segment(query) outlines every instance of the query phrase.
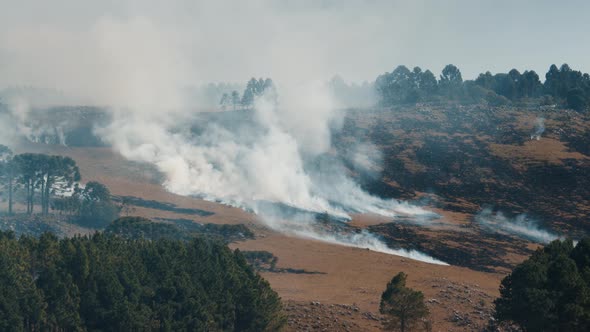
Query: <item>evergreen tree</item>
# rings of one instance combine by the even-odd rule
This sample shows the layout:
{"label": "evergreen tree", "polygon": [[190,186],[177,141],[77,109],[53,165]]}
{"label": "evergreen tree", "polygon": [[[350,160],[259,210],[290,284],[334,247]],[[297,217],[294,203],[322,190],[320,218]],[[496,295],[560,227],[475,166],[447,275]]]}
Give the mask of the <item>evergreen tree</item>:
{"label": "evergreen tree", "polygon": [[0,331],[163,331],[191,330],[198,331],[277,331],[284,325],[280,299],[267,283],[249,267],[239,251],[233,252],[220,242],[196,238],[189,241],[131,239],[98,233],[88,237],[78,237],[60,240],[54,235],[47,233],[38,238],[24,236],[17,240],[12,233],[0,232]]}
{"label": "evergreen tree", "polygon": [[500,297],[495,302],[496,316],[499,320],[515,322],[527,331],[588,331],[590,327],[590,258],[590,238],[585,238],[574,248],[571,240],[562,241],[557,240],[538,250],[528,259],[516,267],[507,277],[502,280],[500,288]]}
{"label": "evergreen tree", "polygon": [[455,99],[461,96],[461,88],[463,81],[462,76],[460,71],[455,65],[449,64],[443,68],[440,78],[439,84],[442,92],[445,96],[451,99]]}
{"label": "evergreen tree", "polygon": [[223,93],[222,97],[221,98],[219,103],[222,109],[225,110],[227,107],[232,101],[228,93]]}
{"label": "evergreen tree", "polygon": [[17,175],[17,169],[16,164],[13,159],[13,154],[11,150],[7,147],[3,145],[0,145],[0,183],[5,191],[8,198],[8,214],[11,215],[13,214],[13,195],[16,188],[15,185],[15,178]]}
{"label": "evergreen tree", "polygon": [[273,81],[269,78],[265,79],[259,78],[257,81],[255,78],[251,78],[248,82],[243,94],[241,102],[242,106],[247,108],[253,106],[256,98],[260,97],[266,94],[268,94],[269,99],[272,101],[276,101],[276,90]]}
{"label": "evergreen tree", "polygon": [[233,110],[235,111],[240,103],[240,98],[239,94],[235,89],[231,94],[231,103],[233,106]]}
{"label": "evergreen tree", "polygon": [[382,293],[380,305],[380,312],[388,317],[389,319],[385,326],[387,330],[393,330],[398,329],[403,332],[410,330],[420,322],[424,322],[429,315],[429,311],[424,302],[424,297],[422,292],[406,287],[406,281],[407,275],[400,271],[387,285],[386,290]]}

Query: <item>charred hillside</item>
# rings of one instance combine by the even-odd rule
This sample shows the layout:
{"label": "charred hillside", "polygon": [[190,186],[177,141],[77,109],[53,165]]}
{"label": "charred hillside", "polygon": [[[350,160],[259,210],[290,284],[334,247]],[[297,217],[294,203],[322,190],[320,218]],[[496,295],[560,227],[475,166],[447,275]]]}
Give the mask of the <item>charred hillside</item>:
{"label": "charred hillside", "polygon": [[[439,207],[449,210],[473,214],[485,206],[492,206],[510,214],[527,213],[545,222],[548,227],[573,234],[590,229],[588,218],[590,209],[590,153],[590,120],[588,115],[569,110],[547,107],[495,107],[479,105],[465,106],[421,104],[413,106],[400,106],[384,109],[351,111],[345,120],[343,130],[334,137],[335,145],[340,154],[344,154],[347,147],[357,141],[367,140],[377,146],[382,153],[380,176],[356,168],[349,162],[348,167],[359,178],[366,189],[385,197],[418,198],[423,193],[434,193]],[[540,138],[535,136],[540,131]]]}

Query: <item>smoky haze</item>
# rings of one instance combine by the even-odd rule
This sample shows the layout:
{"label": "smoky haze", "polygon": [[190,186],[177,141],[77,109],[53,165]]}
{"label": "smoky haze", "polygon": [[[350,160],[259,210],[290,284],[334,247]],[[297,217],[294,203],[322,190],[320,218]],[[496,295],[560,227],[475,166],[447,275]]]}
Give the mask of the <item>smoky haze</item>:
{"label": "smoky haze", "polygon": [[[364,191],[348,176],[339,160],[332,156],[331,132],[341,129],[343,115],[326,82],[337,73],[347,81],[370,80],[400,63],[417,64],[437,71],[450,61],[460,65],[467,77],[488,68],[472,63],[473,58],[484,60],[478,52],[485,52],[501,70],[510,63],[541,71],[551,62],[576,62],[577,58],[563,59],[549,52],[536,52],[544,25],[537,33],[528,23],[556,12],[545,5],[537,5],[541,12],[534,18],[532,14],[514,22],[510,36],[522,30],[529,39],[508,42],[515,50],[529,46],[536,57],[507,57],[503,32],[483,41],[478,34],[485,35],[485,20],[494,16],[466,1],[443,5],[436,2],[357,1],[250,1],[246,2],[212,1],[108,1],[97,3],[59,0],[44,4],[30,1],[3,4],[0,16],[0,83],[3,87],[20,86],[52,87],[78,103],[105,106],[112,112],[113,122],[108,126],[97,129],[97,133],[128,159],[155,164],[166,177],[165,185],[168,190],[183,195],[195,195],[254,210],[273,228],[320,239],[322,234],[287,223],[273,213],[271,218],[258,202],[275,202],[306,211],[325,212],[346,219],[351,213],[370,212],[392,217],[401,214],[427,219],[432,213],[408,203],[378,198]],[[276,105],[269,96],[258,98],[246,121],[240,116],[219,121],[205,121],[197,112],[204,104],[187,93],[189,87],[214,81],[244,82],[251,76],[270,77],[276,82],[279,99]],[[370,234],[362,237],[344,236],[332,241],[379,250],[381,242]],[[377,154],[369,142],[357,142],[353,159],[361,168],[369,156]],[[27,116],[30,100],[7,100],[15,117]],[[527,7],[506,2],[489,8],[505,18],[503,11],[511,8],[508,19],[513,18],[513,12]],[[555,42],[570,47],[570,38],[558,38]],[[563,31],[570,30],[572,22],[587,22],[569,19]],[[494,20],[494,26],[504,28],[501,23]]]}
{"label": "smoky haze", "polygon": [[[15,1],[2,0],[0,18],[0,84],[41,85],[96,94],[95,86],[105,84],[101,77],[118,76],[102,53],[111,53],[115,37],[132,45],[121,45],[137,50],[139,54],[130,54],[128,60],[144,63],[137,65],[180,68],[188,83],[219,81],[243,81],[252,76],[271,77],[276,80],[299,78],[328,79],[337,74],[350,81],[368,81],[400,64],[428,68],[437,74],[448,62],[460,66],[465,78],[472,78],[485,70],[506,72],[513,67],[545,72],[551,63],[571,63],[587,73],[590,69],[585,57],[589,50],[590,36],[571,31],[589,31],[590,23],[585,16],[590,6],[587,1],[570,1],[558,4],[548,1],[497,1],[486,3],[467,1],[316,1],[269,0],[237,1],[155,1],[151,0],[91,1],[61,0],[42,2],[29,0]],[[165,59],[177,58],[171,63],[148,61],[155,56],[138,51],[146,47],[144,37],[163,42],[148,51],[167,53]],[[108,34],[116,31],[122,34],[114,36]]]}

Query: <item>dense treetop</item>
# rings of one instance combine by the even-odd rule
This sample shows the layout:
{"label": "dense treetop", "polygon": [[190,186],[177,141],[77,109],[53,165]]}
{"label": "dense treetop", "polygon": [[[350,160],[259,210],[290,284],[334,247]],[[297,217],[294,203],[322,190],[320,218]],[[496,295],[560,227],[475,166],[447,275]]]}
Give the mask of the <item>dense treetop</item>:
{"label": "dense treetop", "polygon": [[267,283],[250,268],[239,251],[233,252],[219,242],[195,238],[188,242],[169,240],[131,240],[98,233],[90,237],[78,237],[60,240],[48,233],[36,238],[25,236],[16,239],[12,233],[0,232],[0,331],[42,330],[65,331],[91,330],[96,331],[148,331],[152,330],[167,331],[189,330],[210,331],[276,331],[283,323],[280,299]]}
{"label": "dense treetop", "polygon": [[239,107],[246,109],[252,108],[257,97],[260,97],[266,94],[269,99],[276,101],[276,89],[272,79],[268,78],[265,79],[261,78],[257,79],[252,77],[248,82],[241,97],[238,91],[235,90],[230,93],[224,93],[220,100],[220,106],[225,109],[231,105],[233,110],[235,110]]}
{"label": "dense treetop", "polygon": [[538,250],[528,259],[516,267],[511,274],[502,280],[500,288],[500,297],[495,301],[496,313],[497,318],[503,321],[512,321],[518,324],[527,331],[590,331],[590,238],[584,238],[575,247],[571,240],[562,241],[557,240]]}
{"label": "dense treetop", "polygon": [[390,73],[386,73],[378,77],[375,82],[375,87],[380,97],[381,104],[385,106],[401,103],[412,103],[430,101],[441,101],[450,100],[462,102],[486,102],[494,105],[498,105],[525,100],[538,99],[541,104],[560,104],[579,111],[586,111],[590,104],[590,75],[572,69],[565,63],[559,68],[555,65],[551,66],[545,76],[545,80],[542,84],[536,71],[528,70],[521,73],[514,68],[507,73],[492,74],[488,71],[479,75],[475,80],[463,80],[460,69],[450,63],[443,69],[438,82],[430,70],[423,71],[419,66],[411,70],[404,66],[399,66]]}
{"label": "dense treetop", "polygon": [[388,283],[384,292],[382,293],[380,305],[380,312],[390,319],[385,322],[384,327],[388,330],[398,330],[402,332],[412,330],[428,330],[430,326],[430,322],[426,319],[429,315],[429,311],[424,301],[424,296],[422,292],[411,289],[406,286],[407,275],[401,271]]}

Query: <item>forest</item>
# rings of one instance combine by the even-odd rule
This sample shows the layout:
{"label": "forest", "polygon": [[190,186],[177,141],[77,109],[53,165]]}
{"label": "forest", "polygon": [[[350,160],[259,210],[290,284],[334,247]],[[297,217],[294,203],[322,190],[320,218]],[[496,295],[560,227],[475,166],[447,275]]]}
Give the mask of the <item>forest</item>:
{"label": "forest", "polygon": [[275,331],[284,323],[279,297],[261,277],[255,273],[238,250],[233,252],[220,242],[197,238],[188,241],[131,239],[98,233],[91,236],[60,239],[48,232],[38,238],[23,236],[17,239],[12,232],[0,232],[0,331],[148,331],[152,330],[165,331],[191,330],[208,331]]}
{"label": "forest", "polygon": [[26,204],[26,214],[31,215],[37,211],[35,207],[40,208],[40,215],[46,217],[50,215],[50,209],[54,211],[59,219],[66,219],[86,227],[104,227],[118,217],[120,208],[112,201],[109,189],[103,184],[93,181],[88,182],[81,188],[80,183],[81,178],[78,166],[72,158],[63,156],[34,153],[25,153],[14,155],[8,147],[0,144],[0,188],[7,199],[7,216],[16,214],[13,207],[18,197]]}
{"label": "forest", "polygon": [[[486,103],[492,106],[501,106],[513,103],[535,103],[546,106],[559,105],[579,111],[586,111],[590,105],[590,74],[572,69],[567,63],[557,67],[554,63],[546,73],[544,83],[534,70],[526,70],[522,73],[516,69],[512,69],[506,73],[493,74],[489,71],[480,74],[473,80],[464,80],[460,69],[452,63],[444,67],[438,79],[431,70],[418,67],[411,69],[401,64],[391,72],[387,72],[377,77],[374,82],[353,83],[348,84],[338,75],[327,82],[331,92],[342,107],[368,107],[431,102]],[[250,78],[241,94],[235,89],[230,92],[223,92],[218,105],[224,110],[250,109],[256,97],[266,94],[277,100],[276,88],[271,78]],[[228,84],[218,86],[218,90],[222,91]]]}
{"label": "forest", "polygon": [[9,148],[0,145],[0,188],[7,201],[7,208],[0,217],[19,223],[29,219],[48,225],[58,220],[104,231],[92,235],[60,238],[50,231],[40,235],[25,231],[18,233],[0,230],[0,331],[167,331],[188,330],[229,331],[275,331],[284,324],[280,298],[253,269],[239,250],[231,251],[224,243],[253,237],[252,232],[243,225],[187,224],[183,220],[157,223],[143,218],[133,217],[117,218],[127,201],[116,202],[105,185],[92,181],[80,185],[81,176],[75,161],[68,157],[35,153],[13,154]]}
{"label": "forest", "polygon": [[488,71],[479,75],[475,80],[463,80],[460,69],[454,65],[450,64],[444,67],[438,80],[430,70],[423,71],[420,67],[416,67],[411,70],[402,65],[397,67],[390,73],[385,73],[376,78],[375,85],[382,106],[388,106],[396,104],[409,104],[421,102],[429,102],[452,101],[472,103],[486,102],[494,107],[513,103],[533,101],[541,105],[561,105],[579,111],[586,111],[590,103],[590,74],[571,69],[567,63],[558,68],[554,63],[545,75],[545,80],[542,84],[538,74],[532,70],[527,70],[521,73],[515,68],[506,73],[493,74]]}

